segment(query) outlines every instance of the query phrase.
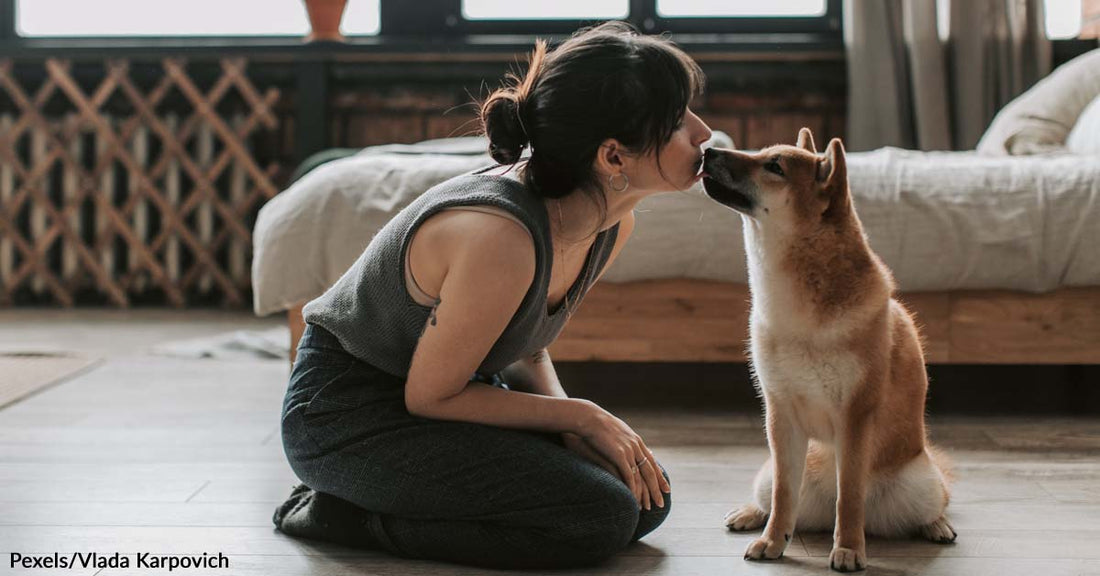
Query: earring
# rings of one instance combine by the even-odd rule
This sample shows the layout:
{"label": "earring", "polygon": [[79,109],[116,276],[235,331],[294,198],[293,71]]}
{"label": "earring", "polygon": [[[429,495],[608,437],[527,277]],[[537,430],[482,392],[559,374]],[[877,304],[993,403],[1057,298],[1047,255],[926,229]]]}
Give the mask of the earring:
{"label": "earring", "polygon": [[[614,192],[620,193],[626,190],[629,186],[629,180],[628,176],[624,172],[619,174],[613,174],[609,176],[608,183],[609,188]],[[614,177],[621,175],[624,179],[624,184],[620,189],[614,185]]]}

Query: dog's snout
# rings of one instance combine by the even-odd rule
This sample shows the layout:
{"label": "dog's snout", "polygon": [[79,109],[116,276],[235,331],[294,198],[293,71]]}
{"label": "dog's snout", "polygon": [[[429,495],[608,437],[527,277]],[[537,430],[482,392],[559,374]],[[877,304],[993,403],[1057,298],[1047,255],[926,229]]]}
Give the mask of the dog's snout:
{"label": "dog's snout", "polygon": [[704,161],[713,161],[718,157],[718,152],[713,148],[707,148],[704,152]]}

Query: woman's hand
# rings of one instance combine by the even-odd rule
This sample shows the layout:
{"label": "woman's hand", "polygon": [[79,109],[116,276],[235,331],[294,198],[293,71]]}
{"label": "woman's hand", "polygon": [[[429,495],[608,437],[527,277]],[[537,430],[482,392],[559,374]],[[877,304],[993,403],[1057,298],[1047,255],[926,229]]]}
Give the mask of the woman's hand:
{"label": "woman's hand", "polygon": [[562,434],[564,446],[568,449],[575,452],[604,469],[622,481],[623,479],[615,465],[610,462],[594,450],[585,440],[575,433],[566,432]]}
{"label": "woman's hand", "polygon": [[[657,465],[655,457],[642,440],[626,423],[592,402],[589,417],[582,421],[581,428],[575,435],[598,458],[604,462],[592,460],[598,464],[614,472],[630,489],[641,506],[651,509],[651,502],[663,507],[664,503],[662,492],[670,492],[670,487]],[[563,436],[569,449],[579,444]]]}

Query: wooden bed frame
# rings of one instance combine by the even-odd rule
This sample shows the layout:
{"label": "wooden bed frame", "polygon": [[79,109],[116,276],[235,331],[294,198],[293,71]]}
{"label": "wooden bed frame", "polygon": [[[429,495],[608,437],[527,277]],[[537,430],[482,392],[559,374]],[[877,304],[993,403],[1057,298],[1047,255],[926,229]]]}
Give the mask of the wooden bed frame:
{"label": "wooden bed frame", "polygon": [[[711,281],[679,279],[595,284],[550,351],[554,361],[701,362],[746,362],[745,347],[750,296],[746,285]],[[1043,294],[996,290],[908,293],[898,296],[916,315],[924,338],[926,361],[931,364],[1100,364],[1100,287],[1066,288]],[[304,326],[300,305],[287,312],[291,333],[291,363]]]}

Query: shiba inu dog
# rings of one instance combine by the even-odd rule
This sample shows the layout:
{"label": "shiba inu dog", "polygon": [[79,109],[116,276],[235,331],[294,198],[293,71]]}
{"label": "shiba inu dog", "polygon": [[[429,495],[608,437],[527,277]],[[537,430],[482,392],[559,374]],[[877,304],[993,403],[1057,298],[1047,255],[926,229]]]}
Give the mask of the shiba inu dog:
{"label": "shiba inu dog", "polygon": [[924,417],[927,378],[920,338],[912,315],[893,297],[896,286],[890,271],[870,248],[850,196],[843,144],[833,138],[823,156],[817,154],[810,130],[802,128],[795,146],[774,146],[753,154],[721,149],[707,149],[704,162],[704,188],[708,196],[742,215],[751,294],[750,355],[755,382],[765,405],[765,427],[771,455],[754,482],[755,501],[730,511],[724,520],[730,530],[765,530],[745,551],[746,560],[780,559],[795,530],[833,530],[834,540],[829,566],[844,573],[866,567],[865,535],[900,536],[919,533],[937,543],[953,542],[957,535],[944,514],[949,500],[950,473],[945,457],[927,442]]}

